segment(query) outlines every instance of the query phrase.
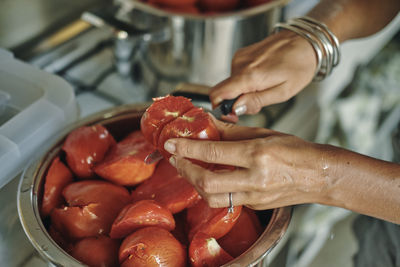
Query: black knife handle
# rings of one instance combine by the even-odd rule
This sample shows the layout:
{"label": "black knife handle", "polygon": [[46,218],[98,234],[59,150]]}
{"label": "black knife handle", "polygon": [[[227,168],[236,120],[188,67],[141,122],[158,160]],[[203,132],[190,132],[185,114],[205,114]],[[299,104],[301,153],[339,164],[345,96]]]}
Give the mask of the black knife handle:
{"label": "black knife handle", "polygon": [[222,114],[227,115],[232,112],[232,108],[234,104],[236,101],[240,96],[237,97],[233,99],[231,99],[223,100],[220,105],[220,108],[222,112]]}

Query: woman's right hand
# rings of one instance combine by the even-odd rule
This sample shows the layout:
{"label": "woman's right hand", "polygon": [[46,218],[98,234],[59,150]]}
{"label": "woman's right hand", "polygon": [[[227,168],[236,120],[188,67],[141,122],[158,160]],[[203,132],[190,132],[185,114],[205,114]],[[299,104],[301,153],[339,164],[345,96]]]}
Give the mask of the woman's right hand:
{"label": "woman's right hand", "polygon": [[313,78],[317,63],[316,56],[312,46],[306,39],[292,32],[284,30],[278,33],[271,35],[262,41],[238,50],[232,61],[232,65],[231,76],[214,87],[210,94],[210,99],[214,107],[218,105],[222,101],[226,99],[233,99],[240,96],[233,106],[233,110],[236,115],[249,114],[255,114],[259,112],[262,107],[286,101],[302,90]]}

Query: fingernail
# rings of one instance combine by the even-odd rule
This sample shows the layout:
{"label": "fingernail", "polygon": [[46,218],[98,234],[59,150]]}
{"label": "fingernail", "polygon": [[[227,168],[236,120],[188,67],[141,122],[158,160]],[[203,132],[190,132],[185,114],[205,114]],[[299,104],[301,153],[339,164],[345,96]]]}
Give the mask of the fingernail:
{"label": "fingernail", "polygon": [[176,167],[176,158],[173,156],[172,155],[169,159],[170,164],[175,167]]}
{"label": "fingernail", "polygon": [[169,152],[172,153],[174,153],[176,149],[175,143],[172,141],[169,140],[165,142],[164,145],[164,149]]}
{"label": "fingernail", "polygon": [[239,116],[245,114],[247,110],[247,106],[245,105],[241,105],[239,106],[234,109],[235,115]]}

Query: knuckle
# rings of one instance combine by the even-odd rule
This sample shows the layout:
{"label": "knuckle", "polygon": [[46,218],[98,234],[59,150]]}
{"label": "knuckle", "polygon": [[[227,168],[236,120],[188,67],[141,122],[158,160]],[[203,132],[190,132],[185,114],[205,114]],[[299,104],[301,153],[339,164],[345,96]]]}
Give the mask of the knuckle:
{"label": "knuckle", "polygon": [[221,204],[218,197],[213,195],[208,195],[206,201],[211,208],[217,208],[221,207]]}
{"label": "knuckle", "polygon": [[220,158],[221,157],[221,153],[217,148],[214,143],[207,143],[203,146],[205,153],[206,157],[210,162],[214,162]]}
{"label": "knuckle", "polygon": [[198,186],[203,192],[207,193],[211,193],[213,190],[213,183],[209,176],[205,176],[198,180]]}

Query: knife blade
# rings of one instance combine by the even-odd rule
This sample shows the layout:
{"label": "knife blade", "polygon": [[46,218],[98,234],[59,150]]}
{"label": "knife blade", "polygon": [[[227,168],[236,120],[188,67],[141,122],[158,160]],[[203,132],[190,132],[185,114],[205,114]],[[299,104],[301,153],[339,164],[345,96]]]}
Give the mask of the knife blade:
{"label": "knife blade", "polygon": [[214,109],[210,111],[211,114],[218,119],[225,115],[225,116],[231,113],[232,113],[232,109],[234,104],[239,97],[239,95],[237,98],[231,99],[223,100],[219,106],[218,106]]}

